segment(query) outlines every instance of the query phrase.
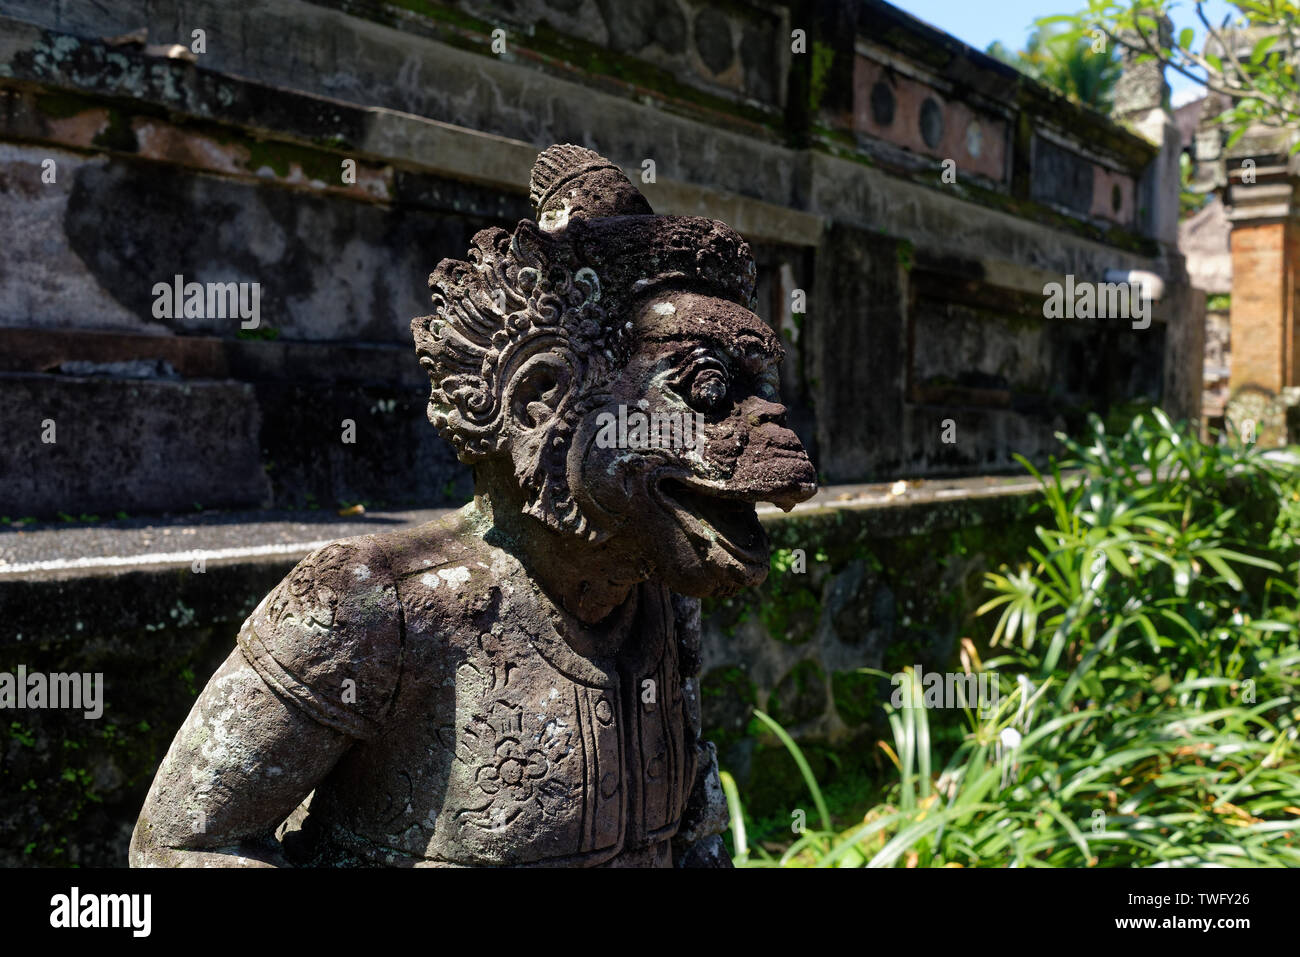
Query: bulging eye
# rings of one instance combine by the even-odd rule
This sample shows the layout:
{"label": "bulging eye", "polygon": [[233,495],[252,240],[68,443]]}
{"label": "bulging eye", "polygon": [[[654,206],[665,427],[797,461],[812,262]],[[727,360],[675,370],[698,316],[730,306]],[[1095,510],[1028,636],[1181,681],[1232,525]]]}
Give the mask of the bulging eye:
{"label": "bulging eye", "polygon": [[725,374],[718,368],[705,368],[693,377],[690,388],[690,403],[696,408],[702,411],[712,411],[718,408],[726,399],[728,392],[728,385]]}

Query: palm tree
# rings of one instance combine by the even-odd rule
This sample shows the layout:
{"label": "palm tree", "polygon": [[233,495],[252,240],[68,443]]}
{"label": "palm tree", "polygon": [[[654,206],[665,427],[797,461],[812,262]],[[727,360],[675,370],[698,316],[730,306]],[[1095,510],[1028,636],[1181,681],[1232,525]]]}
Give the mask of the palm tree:
{"label": "palm tree", "polygon": [[1095,52],[1091,43],[1071,36],[1058,25],[1039,25],[1030,33],[1024,51],[1012,52],[997,40],[988,46],[986,53],[1015,67],[1030,76],[1076,101],[1107,113],[1111,106],[1114,87],[1120,73],[1119,58],[1112,44],[1107,43],[1103,52]]}

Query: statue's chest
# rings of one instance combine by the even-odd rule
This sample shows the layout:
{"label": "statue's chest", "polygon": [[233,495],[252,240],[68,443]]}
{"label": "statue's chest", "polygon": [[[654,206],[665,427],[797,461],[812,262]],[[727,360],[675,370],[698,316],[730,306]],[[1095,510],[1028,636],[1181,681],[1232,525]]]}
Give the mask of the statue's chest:
{"label": "statue's chest", "polygon": [[686,733],[675,637],[666,595],[645,588],[623,651],[607,659],[577,656],[551,625],[539,626],[537,616],[499,606],[491,630],[463,638],[450,647],[421,646],[415,634],[402,672],[409,681],[383,740],[368,744],[365,777],[384,786],[368,803],[372,811],[355,828],[367,839],[410,855],[456,863],[597,863],[622,851],[665,839],[675,833],[694,770],[693,743]]}

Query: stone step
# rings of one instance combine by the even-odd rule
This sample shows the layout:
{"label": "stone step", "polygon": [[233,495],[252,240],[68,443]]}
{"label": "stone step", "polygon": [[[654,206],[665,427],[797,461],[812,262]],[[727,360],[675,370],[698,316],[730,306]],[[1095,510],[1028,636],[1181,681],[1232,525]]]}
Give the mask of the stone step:
{"label": "stone step", "polygon": [[0,410],[7,425],[8,453],[0,463],[0,515],[12,518],[192,512],[197,508],[336,507],[341,503],[440,506],[465,500],[471,488],[469,473],[426,421],[427,383],[409,348],[372,345],[247,341],[189,336],[155,336],[0,328]]}
{"label": "stone step", "polygon": [[[117,576],[129,572],[172,573],[245,564],[272,563],[288,567],[310,551],[328,542],[364,534],[384,532],[433,521],[454,510],[450,508],[403,510],[338,510],[320,508],[295,510],[213,511],[166,516],[111,519],[95,522],[10,521],[0,525],[0,590],[21,581],[62,581],[83,577]],[[860,513],[878,536],[913,534],[919,529],[961,524],[961,514],[974,508],[977,517],[984,505],[1010,502],[1038,490],[1038,482],[1024,476],[984,476],[949,480],[920,480],[826,486],[787,513],[766,503],[758,506],[759,517],[770,526],[785,521],[844,521],[843,513]]]}
{"label": "stone step", "polygon": [[336,383],[397,386],[420,390],[427,388],[427,378],[418,367],[412,346],[365,342],[254,341],[198,335],[149,335],[15,326],[0,328],[0,372],[37,372],[78,374],[76,370],[103,366],[105,374],[113,373],[112,364],[124,363],[137,370],[144,368],[137,363],[154,363],[152,375],[126,374],[130,377],[176,376],[203,379],[233,379],[246,382],[280,381],[315,382],[326,380]]}
{"label": "stone step", "polygon": [[[188,625],[225,626],[238,623],[268,589],[307,553],[329,542],[358,535],[390,531],[438,519],[452,510],[369,511],[342,516],[332,509],[301,510],[215,511],[164,517],[115,519],[98,522],[29,522],[0,524],[0,648],[18,641],[76,641],[95,633],[113,634],[177,627],[175,609]],[[812,549],[853,536],[881,539],[1023,518],[1027,497],[1039,488],[1036,482],[1024,476],[983,476],[963,479],[827,486],[788,513],[766,504],[757,509],[775,542]]]}
{"label": "stone step", "polygon": [[167,511],[191,508],[196,501],[214,507],[256,507],[270,503],[271,490],[258,453],[261,415],[253,386],[231,381],[117,380],[75,376],[11,373],[0,376],[0,419],[6,423],[6,454],[0,461],[0,513],[16,518],[30,514],[49,515],[64,510],[111,514],[134,510]]}

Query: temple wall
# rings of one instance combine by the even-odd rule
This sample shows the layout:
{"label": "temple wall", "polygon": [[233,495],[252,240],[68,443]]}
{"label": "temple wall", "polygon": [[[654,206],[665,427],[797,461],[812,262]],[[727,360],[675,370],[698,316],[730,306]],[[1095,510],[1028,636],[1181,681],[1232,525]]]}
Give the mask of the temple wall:
{"label": "temple wall", "polygon": [[[1180,257],[1142,227],[1157,188],[1155,146],[884,4],[825,4],[814,17],[797,4],[745,3],[719,8],[673,0],[441,4],[275,0],[244,9],[216,1],[0,3],[0,212],[13,228],[0,256],[0,403],[13,411],[17,454],[0,466],[0,513],[14,516],[175,510],[187,501],[231,507],[455,504],[467,491],[467,476],[420,424],[423,388],[408,341],[407,322],[428,309],[424,278],[441,257],[463,255],[473,232],[529,214],[523,187],[536,150],[558,140],[588,144],[624,165],[658,211],[718,216],[750,238],[760,262],[760,313],[791,342],[784,387],[794,423],[827,482],[1008,471],[1015,451],[1040,461],[1086,414],[1158,401],[1176,414],[1195,415],[1199,338],[1181,329],[1194,305]],[[260,462],[263,478],[246,470],[220,496],[163,470],[166,456],[143,454],[118,461],[111,499],[76,486],[78,472],[106,467],[87,444],[65,444],[55,456],[36,430],[58,408],[67,436],[98,434],[102,445],[147,444],[128,409],[137,394],[163,394],[176,421],[201,419],[205,383],[228,393],[244,424],[214,434],[204,461]],[[1167,287],[1146,330],[1122,321],[1044,318],[1044,285],[1137,269],[1159,273]],[[224,313],[160,315],[156,286],[182,282],[258,284],[258,326]],[[105,405],[77,401],[86,376],[106,378],[120,395]],[[417,450],[378,471],[371,455],[400,441]],[[44,494],[18,477],[42,469],[59,477]],[[200,29],[204,52],[172,59],[166,45],[192,46]],[[367,439],[343,448],[338,439],[345,418]],[[328,475],[312,474],[316,455],[331,461]],[[144,27],[148,43],[122,40]]]}

